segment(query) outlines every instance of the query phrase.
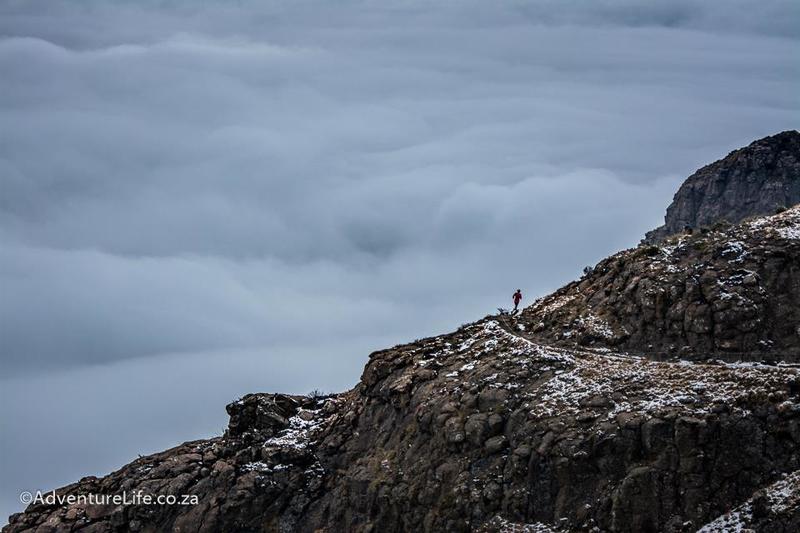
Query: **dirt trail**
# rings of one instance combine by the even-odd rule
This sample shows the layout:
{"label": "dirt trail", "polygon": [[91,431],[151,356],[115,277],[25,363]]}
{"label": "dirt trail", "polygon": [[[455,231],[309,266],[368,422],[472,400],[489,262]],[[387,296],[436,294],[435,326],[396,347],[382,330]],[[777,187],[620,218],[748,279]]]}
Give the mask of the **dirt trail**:
{"label": "dirt trail", "polygon": [[[697,365],[714,367],[723,364],[737,362],[735,361],[724,361],[720,363],[721,359],[717,360],[704,360],[698,361],[676,358],[665,358],[663,354],[656,352],[649,353],[645,352],[632,352],[628,350],[624,351],[613,351],[613,355],[617,357],[625,357],[635,359],[645,359],[653,361],[684,364],[689,363]],[[499,313],[493,317],[506,332],[519,338],[545,346],[551,346],[559,348],[564,348],[564,346],[555,346],[526,332],[518,330],[516,318],[520,316],[521,312],[514,316],[507,313]],[[757,363],[752,364],[765,367],[771,367],[776,369],[783,368],[800,368],[800,364],[796,363],[781,363],[777,364]],[[746,356],[751,354],[741,353],[728,353],[727,356],[733,358],[739,356]],[[575,347],[589,352],[593,351],[591,347]]]}

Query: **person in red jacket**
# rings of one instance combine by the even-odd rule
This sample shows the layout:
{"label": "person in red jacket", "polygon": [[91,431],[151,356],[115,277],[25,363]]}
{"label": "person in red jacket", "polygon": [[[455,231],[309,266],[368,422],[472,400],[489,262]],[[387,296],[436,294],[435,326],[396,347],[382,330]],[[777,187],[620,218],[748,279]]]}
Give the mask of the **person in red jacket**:
{"label": "person in red jacket", "polygon": [[514,309],[515,313],[518,309],[519,304],[522,298],[522,295],[521,290],[517,289],[517,290],[513,295]]}

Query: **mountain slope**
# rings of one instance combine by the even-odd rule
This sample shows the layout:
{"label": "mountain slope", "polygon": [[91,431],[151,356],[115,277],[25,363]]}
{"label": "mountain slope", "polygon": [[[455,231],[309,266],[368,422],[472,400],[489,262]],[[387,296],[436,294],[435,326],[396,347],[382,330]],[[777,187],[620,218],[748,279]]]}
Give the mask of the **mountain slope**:
{"label": "mountain slope", "polygon": [[[617,277],[628,269],[671,282],[696,268],[715,272],[719,293],[686,291],[712,301],[753,301],[759,331],[777,332],[764,318],[783,311],[788,329],[798,327],[796,303],[782,307],[780,291],[795,291],[800,213],[800,206],[777,216],[758,218],[723,231],[672,240],[656,251],[646,245],[602,261],[593,274],[536,303],[516,319],[503,315],[484,319],[452,333],[373,353],[356,388],[343,394],[318,398],[265,394],[250,395],[228,406],[231,422],[224,436],[189,443],[136,461],[104,478],[90,477],[58,490],[59,494],[108,494],[137,491],[149,494],[193,494],[199,499],[197,505],[32,505],[22,514],[14,515],[4,531],[297,531],[543,531],[555,529],[586,531],[692,531],[757,495],[759,490],[800,469],[800,376],[795,368],[751,363],[660,362],[613,351],[615,327],[648,327],[633,321],[648,294],[641,276],[636,290]],[[760,513],[738,513],[735,520],[768,520],[770,531],[786,531],[797,522],[797,508],[760,499]],[[742,319],[736,312],[714,316],[724,332]],[[794,351],[798,341],[772,334],[780,351]],[[688,336],[691,355],[701,356],[705,343]],[[614,310],[623,318],[605,325],[600,321]],[[741,283],[722,283],[738,274]],[[603,285],[618,299],[609,302]],[[707,264],[715,257],[727,258],[721,263]]]}
{"label": "mountain slope", "polygon": [[602,261],[581,279],[566,286],[525,309],[519,321],[528,336],[543,342],[565,345],[601,346],[639,353],[661,359],[677,356],[693,359],[711,359],[797,362],[800,357],[800,211],[800,205],[776,215],[762,217],[734,226],[719,224],[707,231],[675,235],[657,245],[646,245],[624,251]]}
{"label": "mountain slope", "polygon": [[755,141],[748,146],[734,151],[723,159],[699,169],[683,183],[667,210],[664,225],[648,233],[645,241],[655,243],[688,227],[697,229],[724,220],[734,224],[749,216],[771,214],[778,208],[791,206],[800,203],[800,131],[790,130]]}

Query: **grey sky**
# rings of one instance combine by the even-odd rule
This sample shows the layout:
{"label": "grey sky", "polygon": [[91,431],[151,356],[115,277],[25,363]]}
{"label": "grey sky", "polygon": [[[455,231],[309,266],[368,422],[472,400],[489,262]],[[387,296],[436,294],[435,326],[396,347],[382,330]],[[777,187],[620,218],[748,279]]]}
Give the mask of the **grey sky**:
{"label": "grey sky", "polygon": [[224,402],[251,391],[341,390],[356,382],[370,349],[448,330],[507,304],[513,289],[522,288],[527,302],[575,277],[583,267],[635,242],[658,223],[676,187],[689,172],[759,137],[799,126],[800,16],[795,2],[403,2],[389,8],[385,2],[78,2],[6,1],[0,7],[0,327],[2,442],[0,512],[18,511],[17,494],[108,471],[138,454],[217,432],[225,425]]}

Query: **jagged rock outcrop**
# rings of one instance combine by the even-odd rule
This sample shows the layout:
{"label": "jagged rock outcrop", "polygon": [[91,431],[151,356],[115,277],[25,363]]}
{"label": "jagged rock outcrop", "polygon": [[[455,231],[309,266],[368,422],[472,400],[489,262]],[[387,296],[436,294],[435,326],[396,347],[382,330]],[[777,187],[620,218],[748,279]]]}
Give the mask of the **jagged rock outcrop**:
{"label": "jagged rock outcrop", "polygon": [[775,215],[762,217],[733,226],[719,224],[707,231],[676,235],[657,245],[645,245],[621,252],[600,262],[580,280],[571,283],[524,310],[519,322],[525,329],[525,335],[543,342],[562,345],[599,346],[643,354],[660,359],[679,356],[683,358],[800,362],[800,205]]}
{"label": "jagged rock outcrop", "polygon": [[645,238],[646,242],[656,243],[671,235],[681,232],[686,228],[699,228],[712,225],[721,221],[736,223],[750,216],[772,214],[778,208],[791,206],[800,203],[800,135],[798,131],[791,130],[755,141],[748,146],[734,151],[723,159],[699,169],[683,183],[667,210],[664,225],[648,233]]}
{"label": "jagged rock outcrop", "polygon": [[[31,504],[24,514],[13,517],[4,531],[35,531],[39,533],[67,531],[97,532],[120,531],[158,532],[167,531],[292,531],[293,522],[313,498],[319,495],[326,474],[311,448],[305,447],[308,433],[337,411],[336,406],[348,396],[313,398],[275,394],[251,394],[227,406],[231,419],[228,431],[221,437],[187,443],[160,453],[140,458],[108,476],[101,478],[91,476],[56,491],[61,498],[95,495],[114,495],[142,503],[130,505],[112,503],[93,505],[85,501],[67,505]],[[175,502],[146,504],[143,497],[174,496]]]}
{"label": "jagged rock outcrop", "polygon": [[763,532],[787,532],[800,531],[800,471],[797,471],[758,491],[743,504],[718,518],[700,529],[698,533],[720,533],[754,531]]}
{"label": "jagged rock outcrop", "polygon": [[12,517],[3,532],[241,531],[332,533],[607,531],[623,533],[752,530],[779,533],[795,532],[800,522],[800,370],[789,362],[800,359],[800,209],[800,205],[780,213],[670,238],[657,245],[642,245],[604,260],[584,276],[514,316],[492,315],[453,332],[372,353],[357,386],[341,394],[315,397],[252,393],[226,407],[231,421],[223,436],[192,442],[135,461],[103,478],[89,477],[56,491],[58,497],[136,494],[177,498],[176,502],[92,505],[85,502],[36,502]]}

